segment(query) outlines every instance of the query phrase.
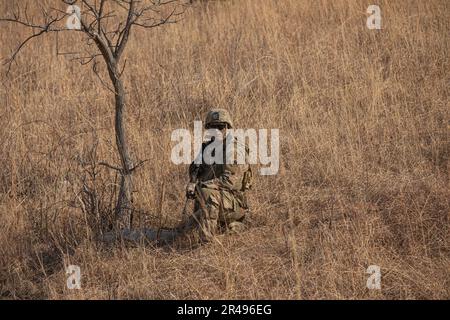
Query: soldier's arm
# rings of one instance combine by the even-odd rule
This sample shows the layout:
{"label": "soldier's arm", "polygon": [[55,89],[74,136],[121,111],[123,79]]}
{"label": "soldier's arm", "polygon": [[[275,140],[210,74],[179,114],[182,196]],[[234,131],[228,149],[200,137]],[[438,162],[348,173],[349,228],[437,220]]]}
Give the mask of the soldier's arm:
{"label": "soldier's arm", "polygon": [[[190,164],[189,169],[189,178],[191,183],[195,183],[197,182],[197,178],[201,173],[202,168],[201,161],[195,161],[202,158],[202,155],[204,150],[208,144],[209,143],[202,143],[201,151],[196,157],[194,161]],[[196,163],[196,162],[200,162],[201,163]]]}

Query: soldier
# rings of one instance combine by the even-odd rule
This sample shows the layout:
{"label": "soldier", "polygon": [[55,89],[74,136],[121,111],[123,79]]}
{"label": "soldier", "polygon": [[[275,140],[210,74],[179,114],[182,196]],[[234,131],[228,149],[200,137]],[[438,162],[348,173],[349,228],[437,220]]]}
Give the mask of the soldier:
{"label": "soldier", "polygon": [[[218,232],[236,233],[245,229],[244,221],[248,208],[245,191],[251,187],[252,170],[249,164],[238,164],[237,159],[246,159],[249,151],[247,146],[227,132],[234,126],[229,113],[223,109],[213,109],[206,115],[205,129],[215,129],[221,132],[222,141],[215,141],[223,147],[222,160],[208,165],[203,160],[201,164],[192,163],[189,168],[190,181],[186,188],[186,196],[195,201],[193,214],[176,228],[157,230],[153,229],[131,230],[123,230],[118,234],[110,231],[102,238],[106,241],[112,241],[120,235],[123,239],[133,241],[156,241],[162,243],[170,243],[191,231],[197,230],[202,241],[211,241]],[[205,149],[216,140],[212,140],[202,144],[201,156],[203,157]],[[234,151],[236,155],[232,163],[227,163],[227,155]],[[229,147],[233,144],[233,148]]]}
{"label": "soldier", "polygon": [[[177,230],[181,235],[195,228],[200,232],[201,239],[209,242],[218,231],[225,231],[229,233],[236,233],[245,229],[244,221],[248,208],[245,191],[250,188],[252,172],[249,164],[237,164],[238,155],[232,163],[227,163],[227,152],[245,152],[246,157],[248,153],[248,148],[227,132],[234,126],[227,110],[221,109],[213,109],[206,115],[205,129],[215,129],[220,131],[224,141],[217,141],[223,145],[223,159],[218,163],[206,164],[204,160],[200,165],[192,162],[189,168],[190,181],[186,188],[186,196],[191,199],[195,199],[194,212],[187,222],[178,227]],[[202,144],[202,156],[206,147],[214,140]],[[233,148],[229,148],[231,143],[235,144]]]}

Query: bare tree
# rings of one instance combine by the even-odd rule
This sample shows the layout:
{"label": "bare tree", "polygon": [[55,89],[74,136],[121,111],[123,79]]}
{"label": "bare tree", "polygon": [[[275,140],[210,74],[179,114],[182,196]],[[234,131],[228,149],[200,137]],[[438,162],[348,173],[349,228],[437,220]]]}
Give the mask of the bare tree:
{"label": "bare tree", "polygon": [[[115,102],[115,133],[117,150],[120,160],[120,166],[111,165],[105,162],[99,163],[109,168],[116,170],[120,173],[120,186],[115,211],[117,220],[121,226],[131,227],[131,209],[133,185],[132,180],[132,172],[144,162],[135,163],[132,158],[127,138],[127,134],[123,119],[126,111],[126,96],[122,76],[126,61],[122,63],[122,56],[127,45],[132,30],[136,28],[151,29],[163,25],[176,22],[185,11],[186,7],[186,1],[180,0],[82,0],[77,4],[76,0],[64,0],[65,7],[70,6],[66,11],[55,8],[47,8],[38,2],[36,2],[40,12],[40,20],[36,22],[36,15],[30,16],[27,5],[15,6],[7,17],[0,18],[0,22],[6,22],[13,23],[21,27],[30,29],[33,33],[21,42],[6,62],[8,74],[18,54],[27,43],[33,39],[49,33],[72,32],[76,31],[84,33],[83,41],[87,49],[83,52],[70,53],[73,60],[77,60],[83,65],[92,63],[93,71],[105,86],[114,94]],[[104,60],[110,80],[110,87],[103,81],[98,71],[97,64],[97,57]],[[64,24],[69,19],[75,19],[75,28],[71,29]]]}

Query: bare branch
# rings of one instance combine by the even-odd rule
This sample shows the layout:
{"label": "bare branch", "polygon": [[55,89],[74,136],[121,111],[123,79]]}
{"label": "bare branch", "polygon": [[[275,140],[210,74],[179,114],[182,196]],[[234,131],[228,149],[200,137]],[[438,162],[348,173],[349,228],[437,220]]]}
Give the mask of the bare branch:
{"label": "bare branch", "polygon": [[126,22],[124,27],[120,33],[117,42],[116,49],[114,55],[117,60],[119,60],[121,55],[123,52],[125,48],[131,29],[133,22],[133,21],[135,14],[134,9],[135,11],[135,4],[136,4],[135,0],[130,0],[129,7],[129,9]]}
{"label": "bare branch", "polygon": [[110,88],[101,77],[98,71],[97,67],[97,63],[94,59],[93,70],[94,73],[100,81],[101,83],[104,87],[115,95],[117,94],[116,91]]}
{"label": "bare branch", "polygon": [[98,17],[98,32],[99,34],[103,32],[102,28],[101,27],[101,21],[104,8],[105,2],[106,2],[105,0],[101,0],[100,3],[100,7]]}
{"label": "bare branch", "polygon": [[16,23],[33,29],[38,29],[41,31],[34,33],[30,36],[23,40],[12,54],[5,63],[8,67],[6,75],[8,75],[11,68],[12,62],[14,62],[16,57],[21,50],[31,40],[45,33],[52,32],[58,32],[63,31],[66,29],[54,28],[52,27],[55,23],[61,21],[67,15],[65,14],[62,16],[51,19],[50,21],[43,25],[36,25],[26,20],[25,21],[21,20],[19,14],[17,13],[14,18],[0,18],[0,22],[9,22]]}
{"label": "bare branch", "polygon": [[[143,8],[137,13],[137,17],[133,23],[135,25],[139,27],[147,29],[157,27],[165,24],[169,24],[178,22],[180,20],[173,19],[184,14],[187,7],[183,5],[175,5],[169,13],[164,16],[160,13],[160,11],[155,9],[154,6],[148,6]],[[152,17],[147,17],[146,12],[151,11],[159,14],[159,19]],[[168,0],[159,4],[159,6],[165,5],[173,3],[178,3],[178,0]]]}
{"label": "bare branch", "polygon": [[111,165],[105,162],[99,162],[99,165],[101,165],[120,172],[123,170],[121,168]]}
{"label": "bare branch", "polygon": [[130,169],[130,172],[132,172],[141,166],[146,162],[150,160],[151,159],[146,159],[139,162],[139,163]]}

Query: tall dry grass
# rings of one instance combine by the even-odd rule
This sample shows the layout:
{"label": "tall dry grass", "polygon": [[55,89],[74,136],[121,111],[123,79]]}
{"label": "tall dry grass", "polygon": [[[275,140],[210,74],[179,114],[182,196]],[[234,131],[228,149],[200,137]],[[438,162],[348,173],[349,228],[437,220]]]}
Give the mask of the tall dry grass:
{"label": "tall dry grass", "polygon": [[[114,174],[102,166],[94,183],[79,160],[117,161],[114,143],[112,97],[90,70],[56,54],[54,35],[32,42],[22,53],[8,78],[2,72],[0,132],[0,294],[1,298],[92,299],[118,298],[159,299],[321,299],[325,298],[348,299],[448,299],[450,286],[449,225],[449,54],[450,10],[448,1],[380,1],[383,30],[366,29],[366,10],[371,1],[242,0],[199,3],[186,14],[182,22],[147,32],[135,32],[127,48],[125,81],[128,92],[128,125],[134,158],[151,160],[136,173],[135,205],[142,211],[135,218],[135,226],[175,225],[181,218],[187,167],[172,164],[170,133],[174,128],[193,128],[193,120],[200,120],[211,105],[230,109],[238,127],[280,128],[280,172],[274,176],[257,176],[250,197],[253,215],[251,229],[239,235],[219,237],[221,241],[196,248],[153,248],[149,246],[101,246],[94,241],[90,217],[83,215],[77,196],[84,176],[103,196],[100,211],[110,211],[109,197],[114,190]],[[27,33],[23,29],[4,24],[0,26],[1,57],[5,57]],[[65,268],[68,264],[80,265],[82,276],[82,290],[67,290]],[[367,290],[365,270],[370,265],[380,265],[382,274],[381,290]],[[68,34],[58,40],[67,52],[79,45],[78,35]],[[11,11],[12,1],[1,1],[2,14]],[[161,210],[160,198],[163,183],[167,193]],[[95,155],[90,149],[97,142]]]}

